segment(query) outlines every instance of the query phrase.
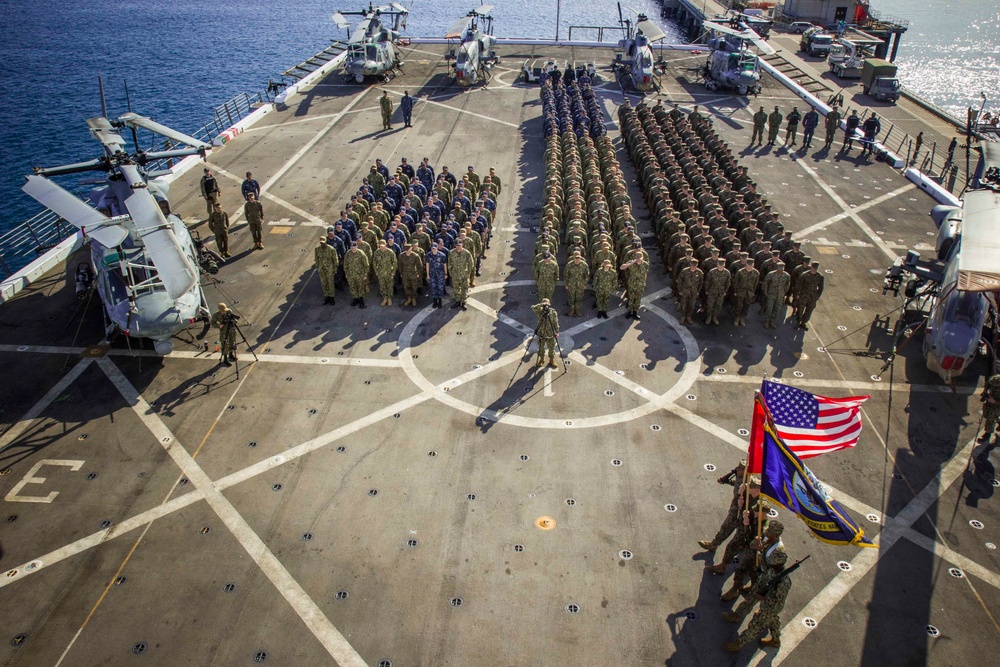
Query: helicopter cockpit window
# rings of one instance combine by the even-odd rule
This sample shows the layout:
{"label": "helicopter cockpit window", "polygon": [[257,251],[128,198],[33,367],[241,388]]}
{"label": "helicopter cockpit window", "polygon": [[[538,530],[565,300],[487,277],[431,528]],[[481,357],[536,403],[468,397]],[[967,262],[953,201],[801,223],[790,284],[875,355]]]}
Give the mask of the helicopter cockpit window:
{"label": "helicopter cockpit window", "polygon": [[652,66],[652,57],[648,51],[642,54],[641,61],[641,67],[647,68]]}
{"label": "helicopter cockpit window", "polygon": [[982,300],[979,293],[962,291],[958,299],[952,299],[948,308],[947,319],[950,321],[961,321],[972,324],[978,320],[980,308],[982,304]]}
{"label": "helicopter cockpit window", "polygon": [[378,51],[377,47],[373,45],[366,46],[366,56],[368,60],[378,60]]}
{"label": "helicopter cockpit window", "polygon": [[458,52],[456,62],[460,65],[464,64],[468,61],[469,57],[468,51],[467,47],[463,46]]}

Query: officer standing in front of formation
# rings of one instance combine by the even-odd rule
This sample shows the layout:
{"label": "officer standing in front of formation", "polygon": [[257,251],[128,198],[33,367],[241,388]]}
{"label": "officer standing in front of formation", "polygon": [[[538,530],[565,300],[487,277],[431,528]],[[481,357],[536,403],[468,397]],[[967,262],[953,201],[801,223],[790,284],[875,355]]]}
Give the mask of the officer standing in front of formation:
{"label": "officer standing in front of formation", "polygon": [[569,304],[569,316],[581,316],[580,308],[582,304],[585,290],[589,280],[590,272],[589,266],[583,259],[580,251],[575,250],[571,260],[567,265],[565,271],[565,281]]}
{"label": "officer standing in front of formation", "polygon": [[626,318],[631,318],[637,321],[641,319],[638,311],[644,294],[648,276],[649,265],[646,261],[642,252],[637,252],[633,259],[622,265],[621,270],[626,274]]}
{"label": "officer standing in front of formation", "polygon": [[753,131],[750,146],[759,145],[763,144],[765,126],[768,119],[768,115],[762,105],[758,112],[753,115]]}
{"label": "officer standing in front of formation", "polygon": [[781,312],[784,306],[784,300],[790,287],[790,275],[784,272],[784,263],[780,261],[774,264],[774,269],[765,276],[761,284],[761,288],[764,301],[762,313],[765,328],[777,329],[776,321],[782,320]]}
{"label": "officer standing in front of formation", "polygon": [[246,178],[241,185],[241,191],[245,200],[249,200],[249,195],[253,194],[255,198],[259,200],[261,191],[260,186],[257,180],[253,178],[252,172],[248,171],[246,174]]}
{"label": "officer standing in front of formation", "polygon": [[819,114],[815,108],[810,108],[803,118],[802,122],[803,126],[803,147],[807,149],[811,147],[811,143],[814,135],[815,130],[819,122]]}
{"label": "officer standing in front of formation", "polygon": [[825,131],[826,131],[824,148],[828,149],[832,146],[836,132],[839,128],[839,123],[842,116],[839,108],[835,106],[827,113],[825,119]]}
{"label": "officer standing in front of formation", "polygon": [[818,300],[822,295],[824,287],[824,276],[818,272],[819,262],[812,262],[809,271],[804,273],[799,276],[795,286],[794,300],[797,317],[797,329],[808,330],[807,324]]}
{"label": "officer standing in front of formation", "polygon": [[451,281],[455,302],[452,307],[467,310],[466,304],[470,282],[474,279],[475,261],[471,253],[465,248],[462,239],[457,239],[453,250],[448,255],[448,273],[451,277]]}
{"label": "officer standing in front of formation", "polygon": [[221,362],[224,366],[230,366],[232,362],[237,360],[236,353],[236,329],[232,322],[237,316],[230,311],[226,303],[220,302],[216,313],[214,313],[211,319],[211,325],[219,329],[220,340]]}
{"label": "officer standing in front of formation", "polygon": [[[400,103],[400,107],[403,117],[405,127],[412,127],[412,112],[414,103],[414,99],[409,95],[408,91],[404,91],[404,95],[401,99]],[[413,174],[407,174],[412,178]]]}
{"label": "officer standing in front of formation", "polygon": [[726,620],[737,622],[759,601],[760,606],[745,630],[741,633],[736,641],[728,642],[723,645],[724,651],[735,653],[752,640],[758,638],[764,630],[770,632],[770,638],[762,638],[758,641],[763,647],[780,648],[781,623],[779,615],[783,608],[791,587],[791,578],[787,575],[781,576],[788,558],[779,537],[784,527],[777,521],[771,521],[769,525],[770,532],[767,536],[768,541],[761,545],[763,552],[761,570],[747,598],[733,614],[725,616]]}
{"label": "officer standing in front of formation", "polygon": [[774,110],[768,117],[768,145],[774,145],[778,136],[781,124],[784,118],[780,111],[778,106],[775,106]]}
{"label": "officer standing in front of formation", "polygon": [[214,236],[222,258],[228,258],[231,256],[228,250],[228,231],[230,224],[229,217],[227,213],[223,211],[221,203],[216,202],[212,211],[209,217],[208,225]]}
{"label": "officer standing in front of formation", "polygon": [[551,307],[549,299],[542,299],[540,303],[530,307],[539,319],[536,331],[539,340],[538,355],[536,364],[539,368],[545,365],[544,356],[547,351],[549,367],[556,368],[557,366],[554,360],[555,354],[556,339],[560,330],[558,316],[555,309]]}
{"label": "officer standing in front of formation", "polygon": [[324,296],[324,305],[335,305],[335,280],[339,263],[338,252],[327,243],[327,236],[319,236],[319,242],[314,251],[315,265],[320,277],[321,285]]}
{"label": "officer standing in front of formation", "polygon": [[379,100],[383,126],[382,130],[392,130],[391,122],[391,118],[393,107],[392,101],[388,95],[388,91],[383,90],[383,95]]}
{"label": "officer standing in front of formation", "polygon": [[728,473],[717,478],[718,483],[733,486],[732,498],[728,512],[715,537],[711,540],[699,540],[698,544],[705,550],[713,553],[733,532],[737,528],[740,518],[740,500],[743,490],[743,480],[746,469],[746,460],[742,459],[735,468]]}
{"label": "officer standing in front of formation", "polygon": [[367,307],[364,298],[369,290],[369,277],[370,265],[367,255],[360,249],[356,240],[351,242],[351,247],[344,258],[344,269],[352,299],[351,307],[358,306],[363,309]]}
{"label": "officer standing in front of formation", "polygon": [[221,191],[217,180],[214,176],[209,168],[205,168],[203,176],[200,181],[201,196],[206,200],[207,210],[209,217],[214,210],[215,203],[219,201]]}
{"label": "officer standing in front of formation", "polygon": [[593,279],[593,286],[595,291],[596,303],[596,307],[598,311],[598,318],[609,319],[608,312],[610,299],[618,284],[618,277],[610,259],[604,259],[601,266],[595,273]]}
{"label": "officer standing in front of formation", "polygon": [[424,260],[421,255],[419,243],[415,241],[406,246],[405,250],[398,258],[399,273],[406,297],[403,306],[417,306],[416,299],[422,283]]}
{"label": "officer standing in front of formation", "polygon": [[448,276],[447,254],[441,248],[441,243],[434,243],[425,257],[426,275],[434,308],[441,308]]}
{"label": "officer standing in front of formation", "polygon": [[244,214],[247,220],[255,249],[263,249],[262,239],[263,213],[263,208],[261,203],[253,192],[247,193],[247,199],[244,206]]}
{"label": "officer standing in front of formation", "polygon": [[379,284],[379,288],[382,298],[381,306],[391,306],[396,272],[398,263],[396,253],[387,247],[386,239],[379,239],[378,246],[373,255],[373,269]]}

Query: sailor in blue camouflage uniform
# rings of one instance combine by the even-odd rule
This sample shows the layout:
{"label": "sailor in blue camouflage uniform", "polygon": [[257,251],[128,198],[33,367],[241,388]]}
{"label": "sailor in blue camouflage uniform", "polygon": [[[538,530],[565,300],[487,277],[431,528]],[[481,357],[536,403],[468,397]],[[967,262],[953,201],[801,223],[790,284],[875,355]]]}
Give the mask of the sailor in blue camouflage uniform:
{"label": "sailor in blue camouflage uniform", "polygon": [[447,254],[438,242],[431,246],[431,250],[426,253],[425,260],[427,280],[433,302],[433,308],[441,308],[447,279]]}

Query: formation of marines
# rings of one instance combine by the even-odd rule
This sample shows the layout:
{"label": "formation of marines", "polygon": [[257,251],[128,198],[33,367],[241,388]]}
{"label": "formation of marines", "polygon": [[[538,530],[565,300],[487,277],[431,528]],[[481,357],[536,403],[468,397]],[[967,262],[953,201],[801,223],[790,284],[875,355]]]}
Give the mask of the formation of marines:
{"label": "formation of marines", "polygon": [[416,307],[418,298],[424,287],[428,287],[434,308],[442,307],[447,283],[453,288],[454,307],[465,310],[469,288],[474,286],[491,239],[501,182],[493,167],[482,177],[470,165],[464,175],[456,176],[445,167],[437,175],[426,157],[416,169],[404,157],[393,173],[377,158],[358,190],[340,212],[340,217],[320,238],[314,251],[315,265],[320,278],[325,304],[334,305],[337,287],[345,284],[352,295],[352,306],[367,308],[365,298],[374,284],[382,298],[381,306],[392,306],[395,294],[401,289],[405,297],[403,306]]}
{"label": "formation of marines", "polygon": [[777,213],[757,191],[756,185],[696,105],[690,114],[685,114],[675,105],[669,110],[658,101],[652,108],[642,101],[633,107],[626,98],[618,113],[622,135],[637,170],[659,248],[664,274],[670,277],[683,324],[691,324],[700,304],[706,324],[717,325],[725,303],[729,302],[733,324],[744,327],[751,303],[759,302],[765,328],[775,329],[784,319],[784,305],[793,304],[796,327],[804,331],[823,289],[824,277],[818,271],[819,265],[801,251],[800,243],[784,230]]}
{"label": "formation of marines", "polygon": [[[545,178],[540,233],[534,244],[533,272],[539,300],[552,300],[561,274],[565,281],[570,316],[581,316],[587,285],[593,286],[598,317],[607,318],[612,296],[623,287],[628,317],[639,319],[639,309],[648,276],[649,258],[641,244],[627,189],[627,183],[604,125],[602,111],[588,78],[547,76],[541,86],[545,140]],[[561,266],[558,259],[561,246],[565,246],[565,260]]]}
{"label": "formation of marines", "polygon": [[[721,595],[721,601],[730,603],[742,597],[736,608],[723,614],[724,621],[739,623],[759,604],[758,609],[747,626],[736,640],[724,643],[723,649],[728,652],[738,652],[748,643],[759,638],[762,646],[780,648],[781,624],[779,616],[790,590],[791,580],[785,570],[788,557],[781,539],[784,527],[780,521],[770,517],[771,504],[760,497],[760,479],[755,475],[746,475],[746,461],[741,461],[731,472],[718,478],[719,483],[734,486],[728,512],[716,536],[710,540],[699,540],[699,546],[712,554],[729,538],[723,558],[719,564],[706,566],[707,571],[716,575],[725,575],[731,563],[738,561],[730,588]],[[764,632],[769,632],[769,638],[760,638]]]}

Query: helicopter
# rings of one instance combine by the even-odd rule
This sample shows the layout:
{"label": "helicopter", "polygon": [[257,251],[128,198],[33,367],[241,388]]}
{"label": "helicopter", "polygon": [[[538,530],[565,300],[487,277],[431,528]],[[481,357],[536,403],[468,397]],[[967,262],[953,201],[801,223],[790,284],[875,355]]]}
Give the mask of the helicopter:
{"label": "helicopter", "polygon": [[[191,155],[205,156],[210,145],[130,111],[115,120],[109,120],[102,87],[102,116],[86,119],[91,135],[103,145],[104,155],[91,161],[47,168],[35,167],[22,190],[46,207],[83,231],[91,246],[91,266],[81,265],[77,270],[77,296],[94,281],[104,305],[106,339],[118,331],[129,338],[151,338],[157,353],[165,356],[173,350],[172,336],[200,319],[206,319],[209,314],[200,282],[195,244],[183,221],[170,212],[167,184],[152,179],[170,172],[145,170],[154,161]],[[90,190],[88,204],[49,178],[89,171],[105,171],[106,184]],[[143,128],[188,148],[149,152],[139,149],[137,128]],[[127,127],[131,130],[137,151],[129,155],[120,130]]]}
{"label": "helicopter", "polygon": [[627,36],[618,42],[618,46],[625,54],[618,53],[612,67],[618,76],[623,88],[627,84],[637,91],[657,90],[659,86],[656,76],[657,70],[661,71],[667,66],[661,55],[659,60],[654,61],[651,44],[664,39],[666,34],[643,14],[639,13],[634,28],[631,19],[623,17],[620,2],[618,5],[619,23]]}
{"label": "helicopter", "polygon": [[[410,11],[395,1],[387,5],[374,7],[370,4],[368,10],[350,11],[339,11],[331,18],[340,29],[349,29],[350,25],[346,16],[362,16],[361,20],[349,37],[347,54],[343,67],[348,79],[352,79],[359,83],[363,83],[366,77],[379,77],[383,82],[390,80],[403,65],[397,45],[404,43],[400,38],[400,30],[405,29],[405,19]],[[391,28],[381,20],[385,17],[391,19]]]}
{"label": "helicopter", "polygon": [[448,58],[455,58],[454,73],[456,82],[460,85],[473,85],[481,81],[488,82],[491,68],[501,61],[492,48],[496,43],[496,39],[493,35],[493,18],[490,13],[494,7],[487,5],[483,5],[471,11],[451,27],[445,36],[447,40],[460,39],[459,49],[450,51]]}
{"label": "helicopter", "polygon": [[706,40],[711,52],[704,66],[703,73],[707,88],[712,91],[723,89],[736,90],[739,95],[756,94],[760,92],[759,57],[750,51],[746,43],[751,43],[762,53],[769,55],[775,54],[775,50],[749,28],[738,30],[726,25],[707,21],[703,24],[706,31],[719,34]]}
{"label": "helicopter", "polygon": [[978,187],[965,193],[962,206],[938,205],[929,213],[938,229],[934,259],[922,260],[917,252],[909,250],[904,258],[897,258],[887,271],[883,283],[883,294],[891,292],[896,296],[905,278],[903,313],[912,303],[917,302],[922,316],[919,324],[902,329],[903,335],[924,327],[923,353],[928,367],[949,384],[966,369],[982,346],[990,350],[996,364],[995,347],[984,333],[984,327],[996,334],[996,301],[1000,288],[1000,247],[996,240],[1000,234],[1000,151],[995,144],[984,142],[976,182]]}

